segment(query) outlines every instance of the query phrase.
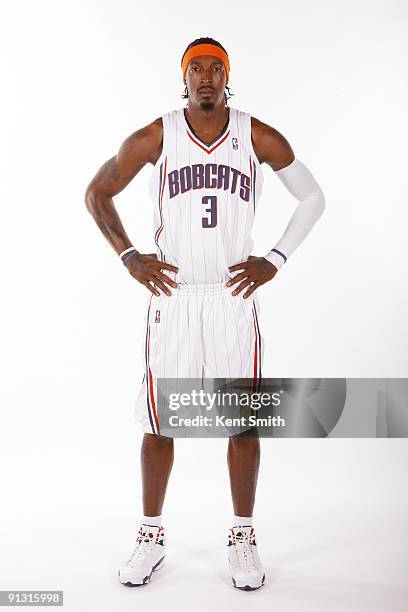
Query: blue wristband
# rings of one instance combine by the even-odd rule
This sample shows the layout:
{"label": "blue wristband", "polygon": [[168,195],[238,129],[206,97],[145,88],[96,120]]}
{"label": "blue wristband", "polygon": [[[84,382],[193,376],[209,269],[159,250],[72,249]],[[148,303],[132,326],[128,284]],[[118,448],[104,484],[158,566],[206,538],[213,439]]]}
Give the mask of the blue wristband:
{"label": "blue wristband", "polygon": [[122,260],[123,264],[126,266],[127,264],[134,256],[139,254],[139,253],[136,249],[129,254]]}

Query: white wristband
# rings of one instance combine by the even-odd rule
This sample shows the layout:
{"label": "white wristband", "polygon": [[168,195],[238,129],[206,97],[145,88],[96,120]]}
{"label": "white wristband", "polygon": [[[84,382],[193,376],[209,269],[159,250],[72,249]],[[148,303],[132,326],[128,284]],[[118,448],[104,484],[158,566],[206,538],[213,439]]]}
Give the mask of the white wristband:
{"label": "white wristband", "polygon": [[119,254],[119,257],[122,258],[122,256],[134,250],[138,250],[133,246],[131,247],[130,247],[126,249]]}

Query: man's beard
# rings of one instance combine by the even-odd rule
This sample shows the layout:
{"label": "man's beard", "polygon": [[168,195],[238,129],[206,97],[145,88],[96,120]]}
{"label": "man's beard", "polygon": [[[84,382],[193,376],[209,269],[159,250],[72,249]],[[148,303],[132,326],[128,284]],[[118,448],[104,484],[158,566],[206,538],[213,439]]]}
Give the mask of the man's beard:
{"label": "man's beard", "polygon": [[215,105],[213,102],[201,102],[200,105],[201,110],[206,111],[211,111],[214,109]]}

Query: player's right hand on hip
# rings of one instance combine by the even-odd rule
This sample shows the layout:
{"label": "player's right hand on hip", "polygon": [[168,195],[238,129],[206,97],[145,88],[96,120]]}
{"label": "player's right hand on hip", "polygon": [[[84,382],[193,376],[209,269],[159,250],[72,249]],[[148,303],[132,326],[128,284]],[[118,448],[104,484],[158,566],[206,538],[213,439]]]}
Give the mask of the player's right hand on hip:
{"label": "player's right hand on hip", "polygon": [[153,253],[149,254],[139,254],[132,257],[126,266],[132,276],[151,291],[155,296],[160,296],[159,287],[165,295],[171,296],[171,292],[165,283],[175,288],[179,285],[160,270],[168,270],[177,273],[179,268],[172,265],[158,260],[157,255]]}

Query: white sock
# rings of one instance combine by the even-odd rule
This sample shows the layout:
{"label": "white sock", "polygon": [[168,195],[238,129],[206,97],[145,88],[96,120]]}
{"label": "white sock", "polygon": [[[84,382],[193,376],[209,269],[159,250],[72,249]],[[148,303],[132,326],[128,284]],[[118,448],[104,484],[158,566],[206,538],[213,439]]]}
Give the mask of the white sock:
{"label": "white sock", "polygon": [[253,517],[245,517],[233,515],[233,527],[240,526],[252,526],[253,524]]}
{"label": "white sock", "polygon": [[142,522],[143,523],[151,526],[160,527],[162,526],[162,515],[154,516],[149,516],[143,515],[141,520]]}

